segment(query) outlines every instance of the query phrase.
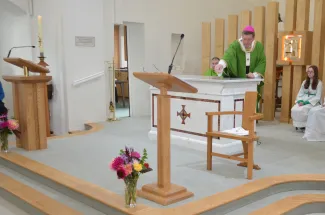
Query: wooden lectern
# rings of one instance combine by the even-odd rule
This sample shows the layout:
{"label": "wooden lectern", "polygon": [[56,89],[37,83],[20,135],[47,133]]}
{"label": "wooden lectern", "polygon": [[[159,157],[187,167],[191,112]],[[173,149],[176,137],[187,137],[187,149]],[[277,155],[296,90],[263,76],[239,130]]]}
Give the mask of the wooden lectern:
{"label": "wooden lectern", "polygon": [[46,118],[46,103],[45,88],[45,83],[51,80],[52,76],[29,76],[29,72],[39,73],[44,74],[49,73],[48,69],[42,66],[36,64],[30,61],[18,58],[4,58],[4,61],[24,69],[24,76],[3,76],[4,80],[12,83],[13,89],[13,94],[14,116],[19,122],[20,130],[21,133],[20,138],[16,138],[16,147],[23,148],[28,151],[32,150],[47,149]]}
{"label": "wooden lectern", "polygon": [[157,115],[158,119],[157,130],[157,161],[158,181],[157,183],[144,185],[141,190],[137,191],[139,196],[163,205],[167,205],[192,197],[194,194],[190,192],[184,187],[177,185],[171,183],[170,164],[170,100],[171,96],[166,94],[169,91],[191,93],[196,93],[198,90],[185,82],[173,76],[166,73],[157,73],[135,72],[132,74],[137,78],[159,89],[160,93],[157,97]]}

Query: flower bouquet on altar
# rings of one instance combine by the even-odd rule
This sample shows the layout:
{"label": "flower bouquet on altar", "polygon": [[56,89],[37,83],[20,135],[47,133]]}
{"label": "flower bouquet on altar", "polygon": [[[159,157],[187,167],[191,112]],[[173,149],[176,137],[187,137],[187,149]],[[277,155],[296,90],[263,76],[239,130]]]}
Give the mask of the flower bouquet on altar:
{"label": "flower bouquet on altar", "polygon": [[124,180],[125,186],[125,203],[126,207],[131,208],[136,206],[137,190],[137,182],[139,178],[140,174],[148,172],[152,170],[146,162],[147,158],[147,153],[146,149],[143,150],[143,154],[142,156],[136,151],[132,148],[125,147],[125,150],[121,150],[119,156],[113,159],[113,160],[110,164],[110,168],[115,171],[116,171],[118,179]]}
{"label": "flower bouquet on altar", "polygon": [[1,151],[8,152],[8,136],[14,134],[19,137],[20,133],[17,129],[18,129],[19,125],[17,121],[18,120],[12,119],[8,120],[8,119],[7,115],[1,115],[0,118],[0,135],[1,147]]}

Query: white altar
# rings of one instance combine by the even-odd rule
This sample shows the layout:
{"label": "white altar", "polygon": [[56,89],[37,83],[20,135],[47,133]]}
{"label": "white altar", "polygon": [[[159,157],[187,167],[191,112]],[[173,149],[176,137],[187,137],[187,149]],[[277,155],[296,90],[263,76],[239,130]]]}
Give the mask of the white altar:
{"label": "white altar", "polygon": [[[212,77],[191,75],[191,76],[178,75],[177,77],[190,84],[198,89],[198,93],[183,93],[167,92],[171,96],[171,143],[180,145],[199,150],[206,151],[206,143],[207,119],[206,112],[221,111],[243,111],[244,97],[246,91],[257,91],[257,85],[264,79],[235,79]],[[237,153],[242,151],[242,146],[241,141],[231,140],[222,138],[213,140],[213,151],[226,154]],[[221,131],[241,126],[241,115],[229,115],[219,117],[215,115],[213,129]],[[151,129],[149,132],[149,139],[157,139],[157,99],[156,95],[159,94],[159,90],[151,86],[150,91],[150,97],[152,110],[151,117]]]}

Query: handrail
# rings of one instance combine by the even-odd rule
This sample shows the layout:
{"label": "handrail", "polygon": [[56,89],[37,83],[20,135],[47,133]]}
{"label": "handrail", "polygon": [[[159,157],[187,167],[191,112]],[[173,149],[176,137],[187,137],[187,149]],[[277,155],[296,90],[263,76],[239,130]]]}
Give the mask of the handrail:
{"label": "handrail", "polygon": [[73,85],[72,83],[73,86],[77,86],[90,81],[98,78],[104,75],[106,73],[103,71],[96,73],[86,77],[82,78],[78,80],[73,81]]}

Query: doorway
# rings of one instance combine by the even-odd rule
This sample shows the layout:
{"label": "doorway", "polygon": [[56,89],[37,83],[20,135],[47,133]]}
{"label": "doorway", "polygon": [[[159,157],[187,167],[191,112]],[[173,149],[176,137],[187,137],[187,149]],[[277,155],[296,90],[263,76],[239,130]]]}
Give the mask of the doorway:
{"label": "doorway", "polygon": [[130,112],[129,79],[128,54],[127,31],[127,26],[122,24],[123,25],[114,25],[114,62],[115,84],[115,109],[116,107],[115,113],[117,118],[130,117]]}

